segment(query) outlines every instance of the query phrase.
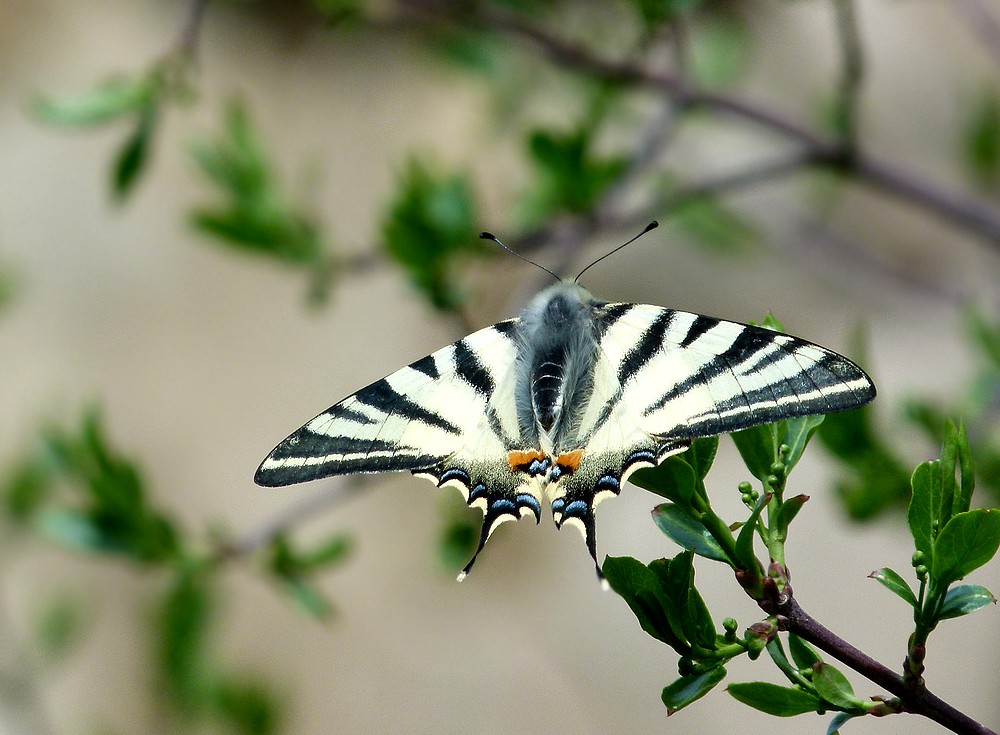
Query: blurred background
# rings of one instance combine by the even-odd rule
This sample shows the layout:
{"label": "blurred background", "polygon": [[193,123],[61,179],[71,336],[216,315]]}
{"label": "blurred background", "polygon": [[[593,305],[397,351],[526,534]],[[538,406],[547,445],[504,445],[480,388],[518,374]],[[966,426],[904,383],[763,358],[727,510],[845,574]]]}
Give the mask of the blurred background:
{"label": "blurred background", "polygon": [[[787,545],[797,600],[826,625],[891,668],[901,662],[911,624],[906,606],[866,576],[882,565],[910,575],[912,544],[905,522],[906,481],[915,463],[937,455],[942,416],[966,419],[980,465],[980,505],[997,504],[1000,235],[1000,3],[910,1],[481,3],[456,6],[431,2],[232,2],[3,0],[0,13],[0,464],[5,503],[0,565],[0,733],[662,732],[823,731],[830,716],[769,720],[718,690],[666,721],[659,691],[676,677],[676,653],[644,634],[622,598],[600,591],[577,533],[523,523],[498,530],[465,583],[455,584],[471,522],[457,495],[404,474],[266,490],[251,483],[257,463],[288,433],[343,396],[473,330],[513,315],[549,276],[476,240],[486,228],[548,267],[571,275],[657,218],[663,226],[587,273],[584,283],[598,298],[658,304],[744,322],[775,314],[788,331],[856,358],[880,389],[864,451],[839,457],[814,445],[790,480],[790,490],[811,495]],[[994,729],[1000,724],[995,664],[1000,634],[994,606],[942,626],[931,638],[926,681],[937,694]],[[598,552],[648,560],[678,552],[648,518],[656,497],[633,487],[599,510]],[[730,614],[745,628],[763,617],[721,565],[698,560],[698,584],[718,621]],[[708,483],[724,516],[745,517],[735,485],[750,477],[725,438]],[[911,717],[851,722],[850,732],[941,732],[930,721]],[[772,666],[739,658],[730,667],[730,681],[782,680]],[[997,591],[996,564],[971,578]],[[859,695],[882,692],[851,674]]]}

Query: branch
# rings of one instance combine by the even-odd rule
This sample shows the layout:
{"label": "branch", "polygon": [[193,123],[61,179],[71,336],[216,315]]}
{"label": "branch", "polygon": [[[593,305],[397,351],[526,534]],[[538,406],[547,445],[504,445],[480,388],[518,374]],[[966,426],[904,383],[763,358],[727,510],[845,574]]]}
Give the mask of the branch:
{"label": "branch", "polygon": [[[526,21],[516,14],[485,6],[477,17],[478,22],[487,27],[505,30],[526,40],[555,62],[604,80],[652,88],[672,97],[679,106],[708,108],[752,122],[802,146],[814,165],[834,168],[887,195],[918,206],[943,219],[1000,245],[1000,212],[994,207],[969,195],[949,190],[923,179],[919,175],[867,153],[855,151],[764,106],[731,94],[710,91],[691,86],[679,75],[666,71],[649,70],[629,63],[603,59],[580,46],[572,44]],[[406,6],[424,10],[441,9],[439,3],[422,0],[402,0]]]}
{"label": "branch", "polygon": [[841,49],[843,68],[836,103],[836,130],[843,135],[844,145],[851,151],[856,151],[858,143],[858,114],[860,93],[863,76],[863,58],[854,0],[833,0],[837,31]]}
{"label": "branch", "polygon": [[787,602],[780,607],[778,621],[781,628],[811,643],[898,697],[903,703],[904,711],[928,717],[953,732],[974,735],[997,735],[996,733],[958,710],[929,691],[922,685],[915,689],[906,685],[901,676],[834,634],[805,612],[792,597]]}

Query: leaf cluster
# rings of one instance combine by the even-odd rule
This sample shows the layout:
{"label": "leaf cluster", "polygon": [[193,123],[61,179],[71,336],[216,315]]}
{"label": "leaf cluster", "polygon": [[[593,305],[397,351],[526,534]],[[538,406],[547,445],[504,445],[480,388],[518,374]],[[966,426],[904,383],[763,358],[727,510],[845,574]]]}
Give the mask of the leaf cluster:
{"label": "leaf cluster", "polygon": [[[6,516],[17,529],[37,529],[47,538],[69,550],[125,561],[142,570],[158,570],[164,582],[153,603],[152,654],[157,663],[158,693],[183,728],[195,722],[215,722],[234,734],[265,735],[276,732],[281,720],[281,702],[269,685],[249,674],[231,669],[213,652],[212,630],[220,614],[217,603],[223,588],[222,564],[233,558],[233,545],[219,541],[207,548],[204,540],[189,532],[151,500],[148,485],[136,463],[111,445],[99,411],[89,410],[77,428],[51,427],[43,432],[36,447],[25,454],[0,485]],[[311,583],[316,574],[342,563],[351,546],[341,533],[312,549],[298,550],[285,535],[277,535],[266,547],[264,573],[307,611],[319,618],[328,616],[333,608]],[[73,636],[82,631],[78,610],[63,599],[46,614],[40,640],[53,652],[69,650]]]}

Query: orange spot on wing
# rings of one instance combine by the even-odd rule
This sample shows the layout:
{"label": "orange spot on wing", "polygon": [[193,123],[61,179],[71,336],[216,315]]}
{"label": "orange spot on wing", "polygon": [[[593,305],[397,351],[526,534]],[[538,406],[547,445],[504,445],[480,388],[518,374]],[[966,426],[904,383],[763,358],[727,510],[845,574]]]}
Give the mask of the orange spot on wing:
{"label": "orange spot on wing", "polygon": [[508,457],[508,461],[511,468],[516,471],[524,471],[534,460],[542,461],[546,458],[545,454],[537,450],[514,450],[509,452]]}
{"label": "orange spot on wing", "polygon": [[584,455],[584,449],[580,449],[559,455],[555,463],[565,471],[574,472],[578,469]]}

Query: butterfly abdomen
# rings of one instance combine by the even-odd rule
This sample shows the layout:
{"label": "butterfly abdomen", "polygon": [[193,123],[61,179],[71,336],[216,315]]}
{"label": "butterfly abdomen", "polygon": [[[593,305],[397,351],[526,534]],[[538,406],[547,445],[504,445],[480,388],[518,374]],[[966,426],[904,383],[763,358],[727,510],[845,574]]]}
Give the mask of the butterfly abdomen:
{"label": "butterfly abdomen", "polygon": [[572,448],[580,411],[586,404],[592,389],[594,364],[597,348],[593,317],[593,300],[586,290],[574,284],[564,283],[545,290],[524,309],[518,323],[518,339],[515,386],[518,421],[523,441],[551,452],[558,448]]}

